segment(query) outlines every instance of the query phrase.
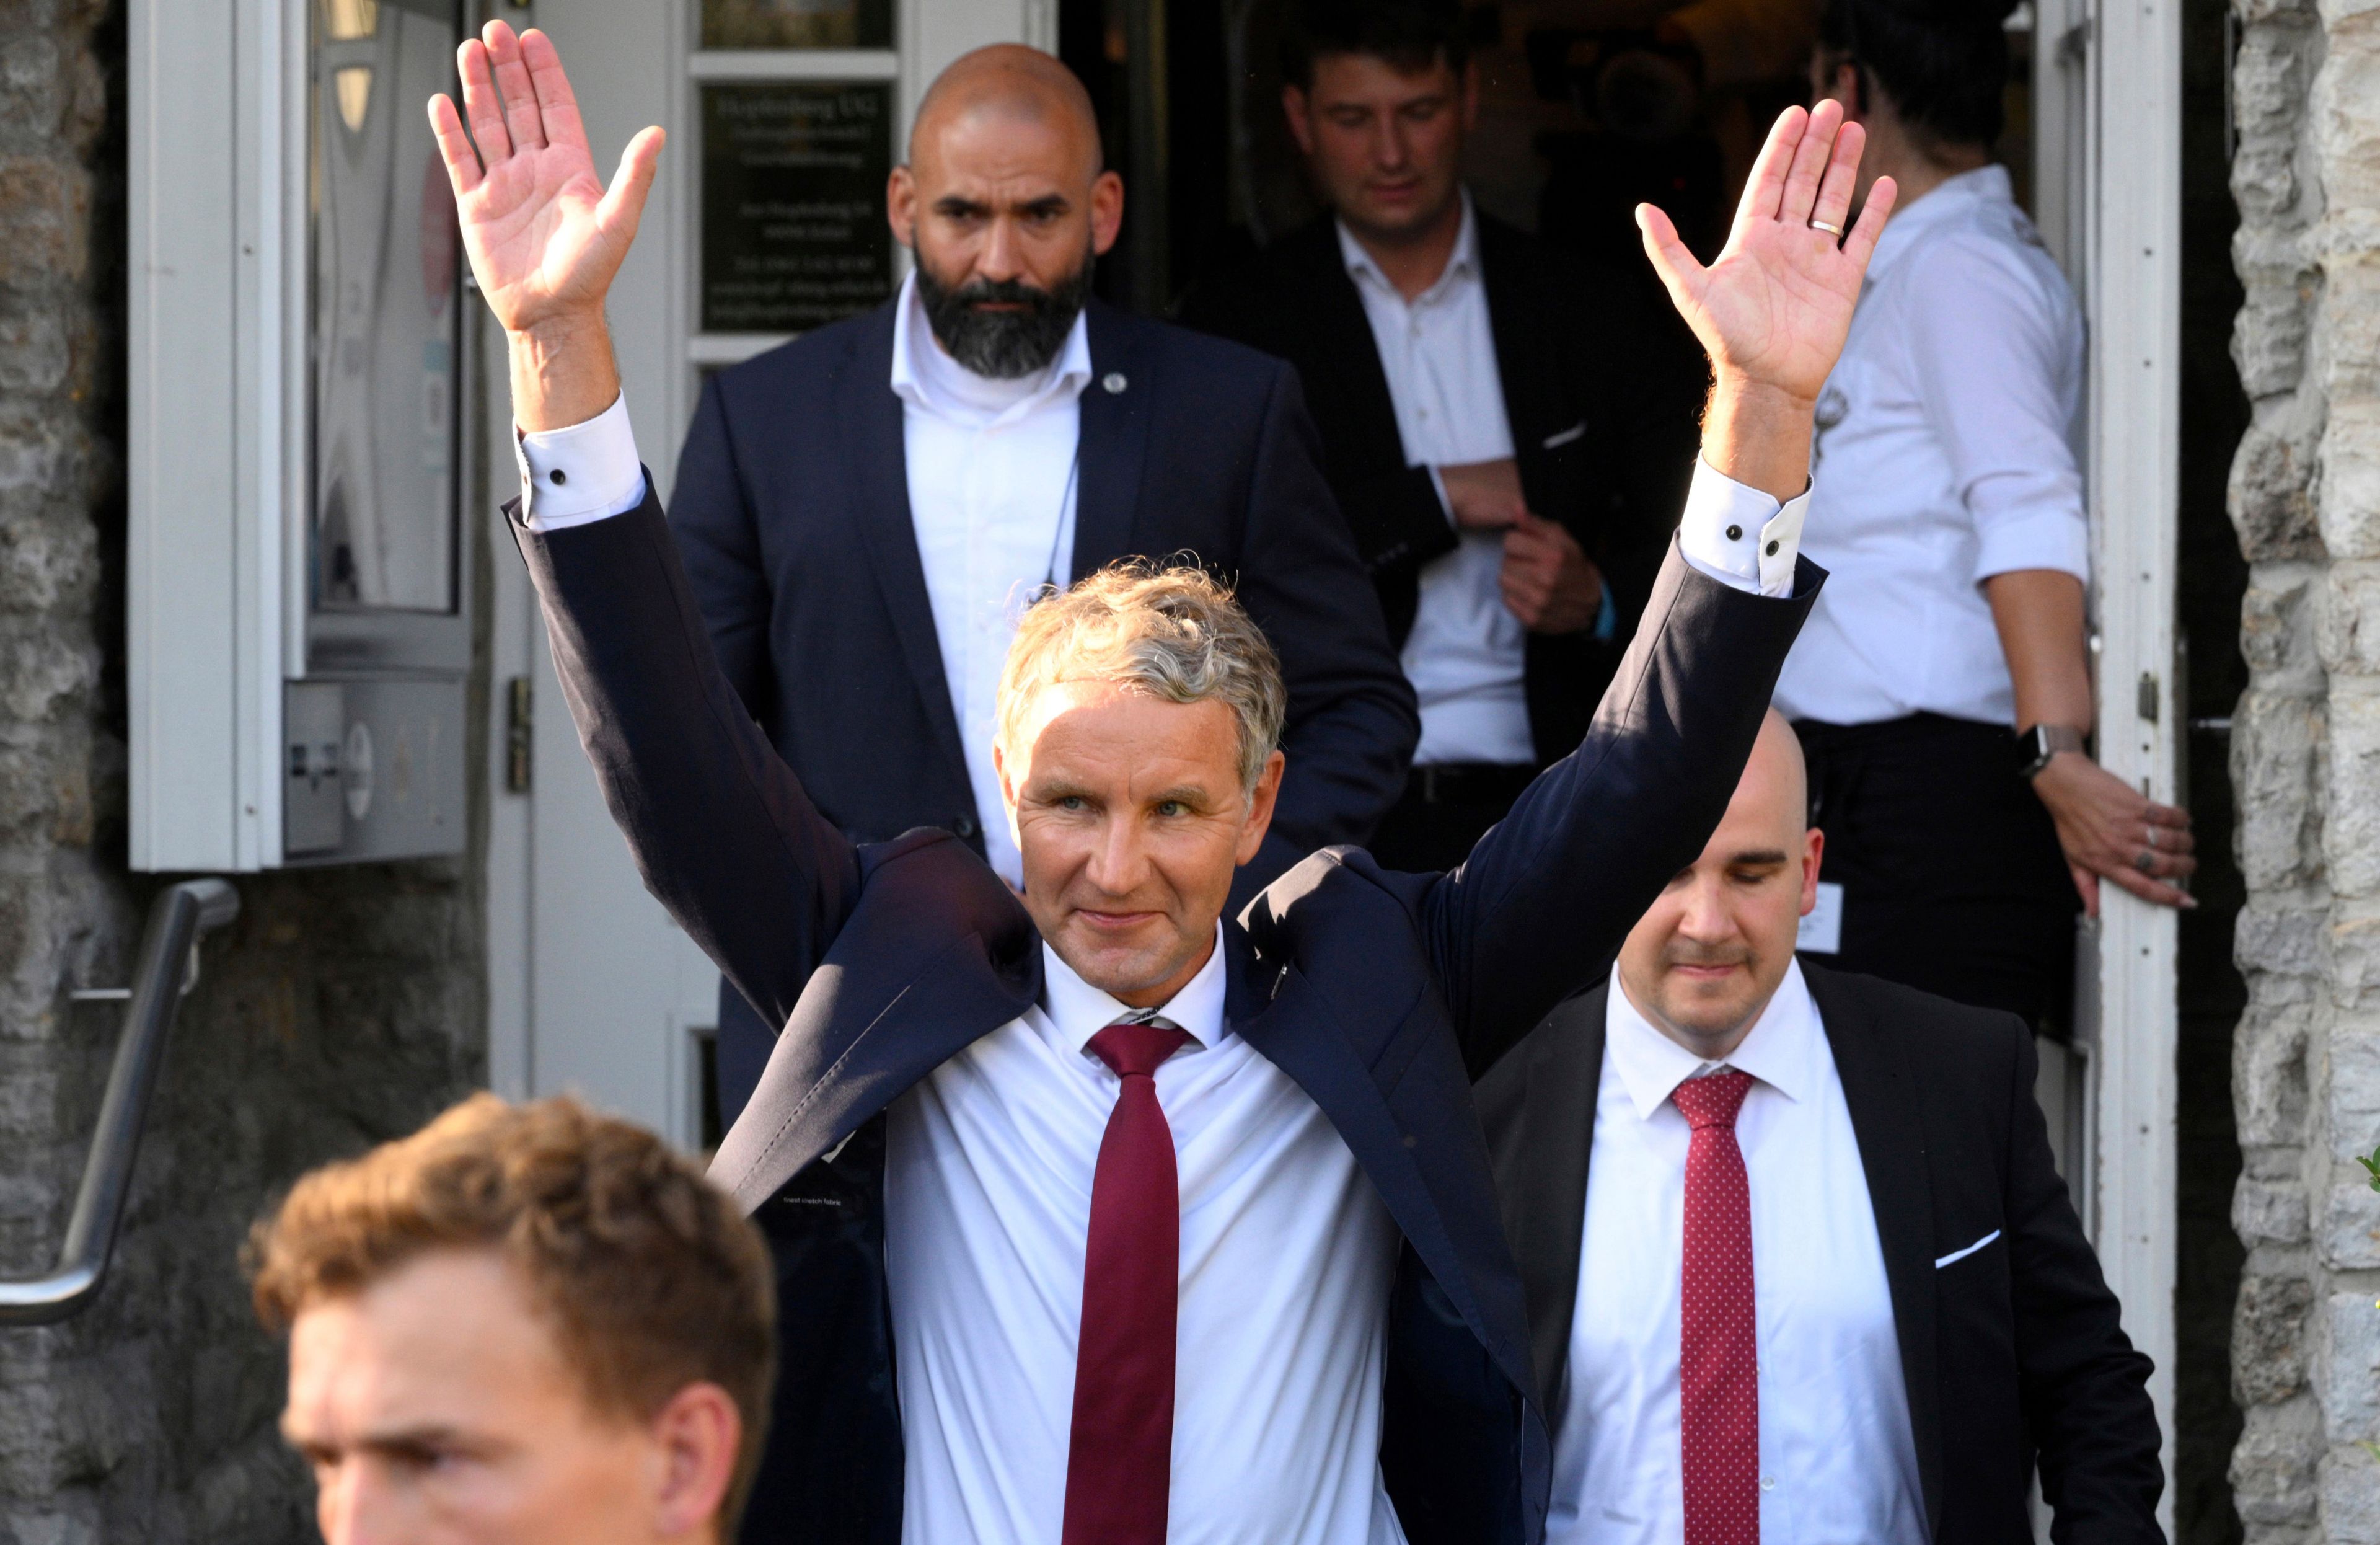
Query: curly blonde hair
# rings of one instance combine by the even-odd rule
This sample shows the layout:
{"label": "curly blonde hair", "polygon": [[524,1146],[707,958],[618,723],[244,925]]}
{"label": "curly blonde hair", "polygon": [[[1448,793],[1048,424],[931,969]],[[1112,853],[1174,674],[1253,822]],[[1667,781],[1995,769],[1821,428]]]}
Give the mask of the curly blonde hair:
{"label": "curly blonde hair", "polygon": [[1017,757],[1015,737],[1033,701],[1048,687],[1069,681],[1101,680],[1182,704],[1218,699],[1232,710],[1239,730],[1238,761],[1244,794],[1254,790],[1280,740],[1286,714],[1286,695],[1277,654],[1227,586],[1202,569],[1128,560],[1110,565],[1063,591],[1051,591],[1025,613],[1009,651],[998,691],[996,737],[1005,758]]}
{"label": "curly blonde hair", "polygon": [[769,1254],[757,1230],[695,1166],[647,1131],[565,1097],[516,1105],[483,1092],[456,1104],[414,1135],[304,1175],[279,1208],[252,1230],[248,1253],[257,1313],[278,1334],[313,1304],[358,1295],[417,1258],[442,1249],[494,1250],[514,1268],[595,1410],[631,1420],[648,1420],[690,1382],[713,1381],[730,1393],[742,1416],[742,1444],[723,1517],[730,1539],[759,1464],[774,1369],[774,1283]]}

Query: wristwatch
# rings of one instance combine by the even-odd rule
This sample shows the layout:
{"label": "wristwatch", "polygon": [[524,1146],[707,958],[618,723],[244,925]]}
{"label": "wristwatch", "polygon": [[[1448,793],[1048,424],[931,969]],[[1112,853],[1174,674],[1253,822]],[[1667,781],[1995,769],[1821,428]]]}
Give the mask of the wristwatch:
{"label": "wristwatch", "polygon": [[2067,751],[2087,754],[2087,736],[2082,730],[2068,725],[2036,724],[2013,735],[2018,773],[2028,782],[2041,772],[2056,755]]}

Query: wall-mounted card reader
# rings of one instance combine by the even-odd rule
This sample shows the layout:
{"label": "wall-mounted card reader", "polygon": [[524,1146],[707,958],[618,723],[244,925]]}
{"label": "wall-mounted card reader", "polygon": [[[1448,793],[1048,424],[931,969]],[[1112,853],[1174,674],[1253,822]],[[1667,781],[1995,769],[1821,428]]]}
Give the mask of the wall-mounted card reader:
{"label": "wall-mounted card reader", "polygon": [[465,842],[465,685],[471,663],[468,577],[460,526],[469,386],[466,295],[451,195],[423,108],[431,93],[450,90],[463,13],[456,0],[130,0],[129,548],[128,565],[132,862],[136,869],[218,871],[458,852]]}

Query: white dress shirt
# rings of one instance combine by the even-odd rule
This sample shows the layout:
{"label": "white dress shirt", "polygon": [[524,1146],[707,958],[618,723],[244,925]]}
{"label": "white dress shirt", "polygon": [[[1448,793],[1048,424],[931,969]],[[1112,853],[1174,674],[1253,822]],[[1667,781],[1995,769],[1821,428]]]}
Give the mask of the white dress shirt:
{"label": "white dress shirt", "polygon": [[[1366,314],[1390,395],[1407,466],[1432,468],[1509,458],[1514,454],[1477,250],[1475,216],[1465,193],[1460,235],[1439,279],[1408,302],[1343,225],[1337,225],[1342,253]],[[1536,756],[1524,694],[1524,627],[1503,602],[1500,586],[1503,542],[1501,532],[1461,530],[1457,548],[1428,562],[1420,571],[1418,606],[1402,662],[1418,699],[1422,728],[1414,763],[1530,763]]]}
{"label": "white dress shirt", "polygon": [[2013,724],[2013,687],[1982,581],[2013,569],[2052,569],[2089,578],[2089,529],[2073,444],[2083,389],[2084,325],[2064,276],[2011,197],[2007,170],[1995,164],[1951,178],[1892,215],[1876,247],[1843,353],[1820,397],[1806,552],[1833,574],[1785,665],[1776,700],[1788,716],[1840,724],[1875,723],[1927,711],[1980,723]]}
{"label": "white dress shirt", "polygon": [[988,859],[1012,883],[1022,884],[1022,866],[991,757],[998,681],[1019,618],[1046,579],[1065,587],[1071,580],[1078,478],[1079,396],[1093,373],[1086,322],[1079,314],[1057,357],[1043,371],[1014,382],[982,377],[956,362],[934,339],[912,274],[905,282],[895,322],[890,384],[904,402],[905,456],[911,514],[941,658]]}
{"label": "white dress shirt", "polygon": [[[1179,1164],[1181,1269],[1169,1541],[1402,1545],[1378,1460],[1385,1320],[1399,1233],[1345,1143],[1311,1099],[1223,1022],[1225,959],[1220,943],[1206,967],[1163,1010],[1193,1040],[1154,1075]],[[916,1545],[1056,1542],[1062,1516],[1091,1190],[1099,1150],[1121,1082],[1085,1048],[1126,1009],[1080,979],[1046,945],[1044,1004],[949,1060],[890,1107],[886,1179],[886,1251],[905,1452],[904,1539]]]}
{"label": "white dress shirt", "polygon": [[1682,1081],[1730,1066],[1755,1078],[1734,1126],[1749,1180],[1758,1363],[1760,1539],[1767,1545],[1925,1545],[1923,1501],[1882,1249],[1850,1113],[1820,1018],[1796,963],[1745,1040],[1723,1064],[1706,1064],[1651,1026],[1612,980],[1588,1179],[1580,1278],[1556,1430],[1548,1545],[1673,1545],[1683,1534],[1679,1378],[1684,1176],[1691,1128],[1669,1097]]}

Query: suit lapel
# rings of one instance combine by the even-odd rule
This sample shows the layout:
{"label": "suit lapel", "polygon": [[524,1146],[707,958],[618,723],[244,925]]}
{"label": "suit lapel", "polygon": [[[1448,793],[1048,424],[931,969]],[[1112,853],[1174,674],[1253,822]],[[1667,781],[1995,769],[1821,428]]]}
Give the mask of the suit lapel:
{"label": "suit lapel", "polygon": [[1070,578],[1077,580],[1117,557],[1135,554],[1135,523],[1154,396],[1153,361],[1139,345],[1140,322],[1095,300],[1085,307],[1093,375],[1080,395],[1078,456],[1080,471]]}
{"label": "suit lapel", "polygon": [[855,504],[851,518],[862,533],[875,578],[899,642],[901,654],[949,763],[964,770],[965,757],[920,560],[906,480],[904,405],[889,385],[896,301],[880,310],[871,326],[855,341],[849,383],[840,395]]}
{"label": "suit lapel", "polygon": [[[1343,400],[1352,403],[1366,427],[1366,437],[1374,444],[1402,448],[1402,435],[1377,342],[1355,280],[1346,270],[1335,223],[1326,218],[1316,229],[1302,258],[1315,269],[1315,293],[1322,302],[1315,323],[1329,345],[1327,354],[1334,362]],[[1350,519],[1361,517],[1350,511]]]}
{"label": "suit lapel", "polygon": [[1530,1318],[1533,1361],[1550,1420],[1560,1411],[1581,1266],[1584,1218],[1603,1056],[1609,978],[1602,985],[1563,1005],[1529,1043],[1527,1077],[1530,1094],[1516,1149],[1504,1159],[1513,1169],[1513,1183],[1500,1187],[1508,1198],[1505,1224],[1513,1242]]}
{"label": "suit lapel", "polygon": [[1505,227],[1483,213],[1476,214],[1478,261],[1497,357],[1499,379],[1516,456],[1526,467],[1538,448],[1530,436],[1546,432],[1524,406],[1550,401],[1553,395],[1543,386],[1548,371],[1541,347],[1548,335],[1529,324],[1533,309],[1516,283],[1516,269],[1507,247]]}
{"label": "suit lapel", "polygon": [[1935,1240],[1926,1144],[1914,1080],[1903,1039],[1914,1027],[1881,1025],[1846,979],[1805,964],[1803,969],[1832,1052],[1857,1140],[1886,1267],[1913,1439],[1931,1534],[1939,1535],[1942,1457],[1937,1356]]}
{"label": "suit lapel", "polygon": [[[1306,1092],[1345,1142],[1412,1248],[1515,1390],[1534,1387],[1527,1349],[1499,1331],[1416,1155],[1416,1149],[1323,995],[1298,969],[1277,969],[1256,956],[1243,931],[1234,926],[1225,931],[1246,954],[1242,997],[1255,1011],[1233,1022],[1238,1034]],[[1492,1216],[1493,1189],[1482,1187],[1481,1217]],[[1520,1324],[1521,1305],[1506,1306],[1510,1324]]]}

